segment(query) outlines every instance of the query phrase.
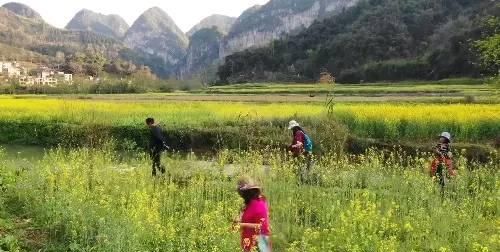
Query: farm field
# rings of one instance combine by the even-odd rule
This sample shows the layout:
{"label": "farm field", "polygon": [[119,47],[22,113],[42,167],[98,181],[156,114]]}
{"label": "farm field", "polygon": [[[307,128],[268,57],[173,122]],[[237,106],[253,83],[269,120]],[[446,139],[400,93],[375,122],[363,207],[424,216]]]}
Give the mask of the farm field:
{"label": "farm field", "polygon": [[[168,175],[157,179],[150,178],[149,162],[143,155],[131,155],[124,161],[108,146],[97,150],[81,149],[66,151],[61,149],[50,151],[40,161],[21,165],[10,162],[3,154],[0,158],[0,171],[2,178],[0,201],[0,247],[5,250],[54,251],[132,251],[238,251],[238,233],[230,229],[230,220],[237,215],[242,203],[234,189],[237,177],[242,174],[249,174],[261,181],[270,204],[273,246],[276,251],[499,251],[497,226],[498,216],[498,161],[485,164],[470,164],[458,157],[459,176],[449,183],[442,194],[438,185],[427,176],[428,156],[408,157],[404,162],[396,152],[388,158],[374,151],[354,159],[347,156],[327,155],[315,163],[312,183],[299,185],[295,173],[298,164],[280,152],[222,152],[205,163],[190,159],[179,159],[174,156],[167,160]],[[230,174],[225,167],[230,163],[234,167]]]}
{"label": "farm field", "polygon": [[[272,239],[274,251],[496,251],[500,248],[498,233],[498,140],[500,129],[500,103],[479,85],[466,92],[474,93],[477,104],[463,104],[465,92],[455,96],[430,93],[421,96],[402,93],[386,96],[377,90],[364,96],[336,96],[333,106],[326,106],[326,92],[311,98],[307,91],[309,84],[290,94],[229,94],[174,93],[169,94],[107,95],[0,96],[0,147],[0,173],[0,251],[239,251],[239,233],[231,230],[231,221],[243,204],[234,189],[238,177],[245,174],[256,178],[262,183],[271,208]],[[428,175],[430,158],[429,149],[435,142],[435,136],[444,130],[452,131],[459,176],[448,183],[443,191]],[[290,119],[297,119],[314,139],[316,158],[310,184],[299,184],[296,172],[300,164],[282,149],[291,140],[286,125]],[[150,176],[150,161],[143,151],[148,135],[143,119],[153,116],[163,125],[168,142],[179,152],[164,154],[168,175],[155,179]],[[397,147],[378,150],[367,147],[351,153],[353,138],[392,144],[407,143],[425,147],[420,151],[408,152]],[[483,147],[481,162],[468,158],[468,145]]]}
{"label": "farm field", "polygon": [[409,95],[415,94],[416,95],[430,94],[450,96],[457,95],[487,95],[493,89],[487,84],[477,84],[473,85],[457,84],[443,85],[445,84],[396,84],[377,83],[373,84],[337,84],[333,85],[325,84],[244,84],[224,86],[216,86],[208,88],[205,93],[222,94],[302,94],[316,94],[333,92],[340,95],[364,96],[375,95],[408,94]]}
{"label": "farm field", "polygon": [[[385,140],[406,140],[424,142],[434,138],[436,134],[443,130],[452,131],[457,142],[466,142],[493,141],[500,131],[500,104],[472,104],[468,105],[454,104],[403,104],[387,103],[365,104],[337,104],[332,107],[330,113],[324,103],[233,103],[229,106],[222,102],[148,102],[134,101],[126,102],[83,100],[42,99],[32,98],[22,99],[2,98],[0,105],[0,120],[2,135],[0,141],[7,142],[11,139],[27,137],[34,137],[32,133],[40,132],[41,137],[58,137],[45,135],[41,132],[51,133],[51,128],[64,127],[97,126],[107,128],[116,128],[125,127],[132,131],[144,128],[143,119],[149,116],[155,117],[170,131],[208,130],[220,131],[229,130],[237,130],[241,127],[250,126],[254,129],[262,129],[261,135],[287,135],[285,126],[288,121],[294,119],[301,121],[308,130],[313,134],[333,123],[344,126],[349,133],[363,137]],[[322,140],[328,141],[326,134]]]}
{"label": "farm field", "polygon": [[[406,102],[431,103],[475,103],[498,104],[500,100],[498,89],[482,80],[478,79],[450,79],[441,81],[427,82],[372,83],[360,84],[338,84],[334,85],[318,84],[274,84],[254,83],[223,86],[216,86],[186,91],[179,91],[168,93],[122,94],[93,94],[37,95],[34,97],[51,99],[56,98],[63,99],[129,101],[206,101],[257,102],[267,103],[284,102],[301,102],[316,103],[325,102],[328,96],[334,94],[337,102],[349,103]],[[14,97],[20,98],[32,97],[29,95],[15,95]]]}
{"label": "farm field", "polygon": [[306,95],[314,97],[334,93],[340,101],[361,101],[355,98],[365,98],[365,101],[404,101],[403,96],[413,101],[427,101],[431,102],[439,101],[438,96],[442,99],[457,99],[467,97],[473,97],[476,101],[487,102],[491,102],[500,100],[499,91],[489,84],[484,84],[482,80],[465,80],[461,79],[455,80],[447,80],[431,82],[411,82],[389,83],[346,84],[337,84],[333,85],[323,84],[264,84],[254,83],[223,86],[216,86],[202,90],[189,92],[193,93],[221,94],[226,95],[288,95]]}

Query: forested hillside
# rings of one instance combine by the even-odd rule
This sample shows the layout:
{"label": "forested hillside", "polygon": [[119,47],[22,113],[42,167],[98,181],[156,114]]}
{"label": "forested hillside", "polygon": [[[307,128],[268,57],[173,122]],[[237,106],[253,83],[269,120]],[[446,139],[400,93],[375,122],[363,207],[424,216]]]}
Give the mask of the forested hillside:
{"label": "forested hillside", "polygon": [[494,32],[490,26],[484,25],[490,16],[500,16],[500,6],[496,1],[484,0],[444,0],[440,1],[430,0],[362,0],[356,6],[346,9],[340,13],[317,22],[299,34],[275,41],[266,47],[248,50],[228,56],[218,72],[221,83],[229,83],[253,81],[313,81],[318,79],[320,73],[326,70],[334,74],[339,82],[352,82],[415,79],[437,79],[455,76],[478,76],[483,73],[473,45],[475,41]]}

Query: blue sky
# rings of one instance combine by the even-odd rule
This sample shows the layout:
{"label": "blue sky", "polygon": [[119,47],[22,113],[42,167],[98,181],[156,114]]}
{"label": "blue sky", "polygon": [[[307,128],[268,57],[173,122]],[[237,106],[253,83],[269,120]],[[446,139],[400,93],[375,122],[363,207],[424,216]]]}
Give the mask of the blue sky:
{"label": "blue sky", "polygon": [[[57,27],[63,28],[78,11],[84,8],[105,14],[119,14],[131,25],[139,15],[147,9],[156,6],[161,8],[171,16],[182,30],[186,32],[202,19],[212,14],[220,14],[237,17],[246,9],[256,4],[264,4],[270,0],[135,0],[131,1],[115,0],[18,0],[18,2],[28,5],[41,14],[44,19],[49,23]],[[0,6],[11,1],[0,0]]]}

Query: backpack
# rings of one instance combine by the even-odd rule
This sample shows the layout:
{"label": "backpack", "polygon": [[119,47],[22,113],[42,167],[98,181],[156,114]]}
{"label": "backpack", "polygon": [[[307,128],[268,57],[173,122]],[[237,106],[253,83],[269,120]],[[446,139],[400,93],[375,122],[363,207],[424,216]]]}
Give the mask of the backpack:
{"label": "backpack", "polygon": [[313,150],[313,143],[310,137],[305,133],[304,132],[305,137],[305,141],[304,146],[305,151],[310,152],[314,151]]}

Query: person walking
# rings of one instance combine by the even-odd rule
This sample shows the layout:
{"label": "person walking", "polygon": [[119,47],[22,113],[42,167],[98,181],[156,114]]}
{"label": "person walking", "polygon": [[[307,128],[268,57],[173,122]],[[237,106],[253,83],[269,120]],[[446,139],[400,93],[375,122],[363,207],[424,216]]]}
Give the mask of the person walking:
{"label": "person walking", "polygon": [[146,124],[150,130],[149,152],[152,162],[152,176],[156,176],[159,170],[163,175],[166,171],[165,168],[161,163],[161,156],[162,152],[170,148],[166,144],[166,143],[161,127],[157,124],[155,122],[154,118],[146,118]]}
{"label": "person walking", "polygon": [[236,227],[240,229],[241,235],[241,245],[242,251],[247,252],[255,251],[264,252],[271,252],[269,209],[267,200],[262,193],[262,188],[251,179],[247,177],[243,177],[238,182],[237,192],[244,201],[244,205],[240,217],[233,221],[233,228]]}
{"label": "person walking", "polygon": [[289,122],[288,130],[292,130],[292,137],[293,135],[292,143],[289,148],[295,158],[300,158],[305,160],[305,164],[299,166],[298,171],[299,178],[301,183],[305,183],[309,180],[309,176],[312,166],[312,160],[313,144],[310,138],[301,127],[297,121],[293,120]]}

